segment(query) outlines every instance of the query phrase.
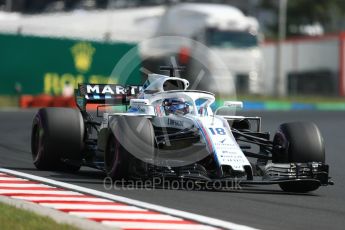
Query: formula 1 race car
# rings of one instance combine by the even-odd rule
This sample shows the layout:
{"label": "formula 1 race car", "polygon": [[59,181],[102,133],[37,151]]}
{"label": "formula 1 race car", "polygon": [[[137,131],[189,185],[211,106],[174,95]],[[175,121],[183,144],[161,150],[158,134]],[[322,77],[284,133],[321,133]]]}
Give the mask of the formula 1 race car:
{"label": "formula 1 race car", "polygon": [[[217,180],[223,183],[240,179],[240,184],[278,184],[285,192],[307,192],[315,190],[321,186],[332,184],[328,175],[329,167],[325,163],[325,150],[322,136],[316,125],[310,122],[285,123],[280,125],[272,140],[269,133],[261,131],[261,118],[230,115],[224,112],[243,108],[242,102],[234,101],[225,101],[223,106],[213,111],[211,106],[215,101],[215,95],[209,92],[187,89],[190,84],[187,80],[173,76],[174,69],[170,69],[170,76],[149,73],[148,79],[143,86],[135,86],[80,84],[76,92],[76,102],[78,109],[66,108],[41,108],[33,119],[31,146],[34,165],[41,170],[61,170],[78,171],[81,166],[88,166],[105,171],[108,176],[114,180],[122,178],[140,180],[156,177],[191,180],[200,183],[207,183]],[[100,119],[94,118],[94,112],[87,112],[87,104],[97,104],[97,115]],[[126,112],[118,111],[122,109]]]}

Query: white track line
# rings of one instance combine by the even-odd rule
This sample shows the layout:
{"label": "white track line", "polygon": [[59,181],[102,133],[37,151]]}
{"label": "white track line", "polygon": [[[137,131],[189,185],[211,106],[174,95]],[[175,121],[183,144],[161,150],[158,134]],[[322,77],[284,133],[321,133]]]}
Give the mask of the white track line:
{"label": "white track line", "polygon": [[[103,192],[79,186],[46,178],[33,175],[12,170],[8,169],[0,168],[0,172],[8,173],[14,175],[46,183],[84,193],[86,193],[124,203],[140,207],[157,211],[163,213],[195,221],[209,225],[211,225],[227,229],[246,230],[254,230],[255,228],[230,222],[208,217],[200,215],[178,210],[148,203],[124,197]],[[45,191],[48,192],[53,192],[51,191]]]}
{"label": "white track line", "polygon": [[13,198],[17,199],[21,199],[29,201],[38,201],[42,202],[47,201],[76,201],[95,202],[107,202],[112,203],[113,201],[105,199],[100,198],[84,197],[54,197],[56,196],[48,197],[42,197],[36,196],[38,197],[17,196],[10,196]]}
{"label": "white track line", "polygon": [[84,195],[82,194],[77,192],[69,191],[64,191],[46,190],[19,190],[11,189],[7,189],[5,190],[0,190],[0,194],[37,194],[37,195],[41,194],[58,195]]}
{"label": "white track line", "polygon": [[114,221],[117,219],[123,219],[144,220],[174,220],[178,221],[178,220],[182,221],[183,219],[175,217],[169,215],[159,214],[141,214],[121,213],[113,213],[99,212],[101,213],[95,212],[69,212],[70,214],[75,215],[80,217],[89,218],[110,219],[114,219]]}
{"label": "white track line", "polygon": [[57,209],[68,210],[110,210],[132,211],[145,211],[145,209],[139,208],[134,206],[122,205],[110,205],[112,204],[107,205],[103,205],[83,204],[71,204],[51,203],[47,203],[41,202],[43,203],[39,203],[39,204],[44,206],[53,208]]}
{"label": "white track line", "polygon": [[117,221],[102,221],[102,223],[110,226],[123,228],[126,229],[158,229],[160,230],[164,229],[179,230],[179,229],[184,230],[213,230],[217,228],[215,228],[210,226],[194,224],[185,224],[157,223],[137,222]]}
{"label": "white track line", "polygon": [[13,184],[15,183],[1,183],[0,181],[0,187],[4,187],[19,188],[31,187],[34,188],[54,188],[54,187],[47,185],[42,184],[38,184],[32,183],[34,184],[25,183],[19,184],[21,183],[16,184],[18,183]]}
{"label": "white track line", "polygon": [[0,177],[0,181],[27,181],[29,180],[19,178],[7,177]]}

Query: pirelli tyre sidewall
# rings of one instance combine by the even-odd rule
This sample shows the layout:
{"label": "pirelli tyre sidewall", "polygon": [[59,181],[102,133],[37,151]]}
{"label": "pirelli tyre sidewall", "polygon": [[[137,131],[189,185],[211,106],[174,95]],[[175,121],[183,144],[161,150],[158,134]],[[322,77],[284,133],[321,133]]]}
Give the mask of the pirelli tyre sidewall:
{"label": "pirelli tyre sidewall", "polygon": [[84,144],[84,133],[85,131],[83,119],[79,110],[68,108],[41,108],[33,119],[31,142],[31,148],[34,164],[36,168],[44,170],[49,169],[47,170],[53,169],[70,170],[77,171],[80,167],[82,156],[82,151]]}
{"label": "pirelli tyre sidewall", "polygon": [[130,159],[129,154],[123,147],[118,140],[112,133],[108,138],[108,139],[105,152],[105,169],[108,177],[109,177],[113,180],[119,180],[125,178],[127,178],[129,163]]}
{"label": "pirelli tyre sidewall", "polygon": [[[325,150],[323,138],[316,124],[309,122],[292,122],[280,125],[274,137],[273,144],[273,163],[299,163],[316,162],[325,163]],[[317,183],[289,182],[290,183],[281,183],[280,186],[284,191],[291,192],[307,192],[315,190],[321,185]]]}
{"label": "pirelli tyre sidewall", "polygon": [[[105,158],[106,169],[108,176],[114,179],[119,179],[127,176],[128,168],[130,163],[135,160],[139,160],[148,163],[144,159],[154,159],[155,147],[155,136],[153,126],[149,118],[138,116],[113,116],[110,121],[110,127],[112,134],[109,138],[106,149]],[[113,145],[115,150],[111,151],[110,145]]]}
{"label": "pirelli tyre sidewall", "polygon": [[146,158],[151,159],[154,157],[155,149],[154,138],[155,140],[155,135],[152,123],[148,118],[141,116],[116,116],[111,124],[117,123],[111,127],[115,136],[122,146],[132,155],[139,159]]}

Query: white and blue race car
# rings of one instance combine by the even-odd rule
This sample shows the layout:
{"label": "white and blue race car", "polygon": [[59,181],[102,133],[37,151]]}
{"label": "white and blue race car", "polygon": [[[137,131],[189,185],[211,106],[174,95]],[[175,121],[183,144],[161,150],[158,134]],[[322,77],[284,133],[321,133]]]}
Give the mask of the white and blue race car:
{"label": "white and blue race car", "polygon": [[[76,92],[76,102],[79,109],[65,108],[41,108],[33,120],[32,135],[32,153],[35,166],[39,169],[78,171],[82,165],[102,170],[113,180],[124,179],[146,180],[151,178],[180,179],[187,181],[193,181],[200,184],[218,181],[225,184],[235,181],[241,184],[278,184],[286,192],[307,192],[315,190],[324,185],[332,184],[328,175],[328,167],[325,163],[325,150],[322,136],[316,125],[309,122],[284,123],[279,127],[272,140],[269,133],[261,131],[261,117],[251,117],[237,116],[231,112],[242,107],[242,102],[234,101],[226,101],[223,106],[214,111],[210,107],[215,101],[215,95],[209,92],[194,90],[188,90],[189,82],[181,78],[156,74],[150,74],[143,87],[135,86],[81,84]],[[100,104],[97,108],[97,120],[86,109],[86,104]],[[122,112],[117,110],[119,106],[126,111]]]}

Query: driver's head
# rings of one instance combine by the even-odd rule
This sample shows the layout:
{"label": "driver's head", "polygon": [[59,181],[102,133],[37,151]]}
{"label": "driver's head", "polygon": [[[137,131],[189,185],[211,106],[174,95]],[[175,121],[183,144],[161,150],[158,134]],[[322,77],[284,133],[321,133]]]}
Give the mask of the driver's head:
{"label": "driver's head", "polygon": [[164,99],[162,105],[164,108],[166,115],[172,114],[179,115],[184,115],[188,113],[189,113],[189,106],[185,101],[183,98],[170,98],[168,99]]}

